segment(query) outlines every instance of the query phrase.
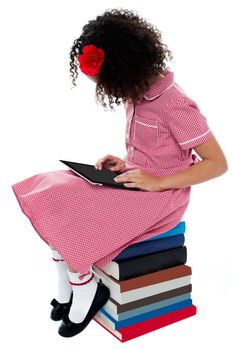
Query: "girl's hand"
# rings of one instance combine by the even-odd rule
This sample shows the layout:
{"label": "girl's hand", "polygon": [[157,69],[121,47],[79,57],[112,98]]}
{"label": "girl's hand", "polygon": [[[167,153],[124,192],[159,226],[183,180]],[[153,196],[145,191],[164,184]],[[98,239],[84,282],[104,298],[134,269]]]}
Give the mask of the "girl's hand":
{"label": "girl's hand", "polygon": [[124,169],[126,164],[127,163],[123,160],[115,156],[109,155],[109,154],[104,157],[99,159],[95,165],[95,168],[99,170],[101,170],[103,167],[108,169],[112,171],[120,171]]}
{"label": "girl's hand", "polygon": [[[125,182],[123,186],[130,187],[136,187],[142,189],[142,190],[159,192],[162,191],[159,184],[160,177],[152,175],[148,173],[141,169],[138,169],[134,170],[128,171],[115,177],[114,179],[117,183],[120,182]],[[127,183],[129,181],[132,183]]]}

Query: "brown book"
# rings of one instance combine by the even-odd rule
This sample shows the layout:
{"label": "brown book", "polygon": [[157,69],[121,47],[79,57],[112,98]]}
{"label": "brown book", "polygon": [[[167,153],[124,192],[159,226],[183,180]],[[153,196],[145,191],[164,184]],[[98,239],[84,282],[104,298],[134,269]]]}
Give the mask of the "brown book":
{"label": "brown book", "polygon": [[122,281],[118,281],[101,269],[93,265],[93,272],[99,277],[103,277],[110,284],[114,286],[122,293],[130,290],[135,289],[141,288],[153,284],[162,282],[181,277],[187,276],[192,274],[191,266],[185,265],[181,265],[166,269],[139,276],[137,277]]}
{"label": "brown book", "polygon": [[158,294],[172,290],[178,288],[183,287],[190,284],[190,277],[192,273],[191,267],[186,265],[181,265],[159,271],[154,272],[129,279],[128,280],[120,281],[116,280],[101,269],[92,264],[92,270],[97,277],[110,289],[110,297],[111,297],[120,304],[124,304],[148,297],[153,295]]}
{"label": "brown book", "polygon": [[135,301],[124,304],[120,304],[112,298],[110,297],[106,304],[106,306],[112,310],[115,314],[119,314],[120,313],[125,312],[154,303],[162,301],[167,299],[176,297],[184,294],[191,293],[192,291],[192,284],[190,284],[183,287],[177,288],[163,293],[157,294],[144,298],[136,300]]}

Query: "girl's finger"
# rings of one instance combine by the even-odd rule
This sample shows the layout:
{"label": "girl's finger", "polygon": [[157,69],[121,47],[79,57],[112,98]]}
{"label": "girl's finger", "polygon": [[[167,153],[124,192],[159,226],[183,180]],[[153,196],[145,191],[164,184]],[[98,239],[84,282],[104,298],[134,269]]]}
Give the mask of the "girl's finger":
{"label": "girl's finger", "polygon": [[97,169],[101,169],[103,161],[104,161],[104,158],[100,158],[97,162],[95,166]]}
{"label": "girl's finger", "polygon": [[117,164],[119,165],[116,165],[110,168],[111,171],[118,171],[122,169],[123,169],[123,168],[122,164]]}
{"label": "girl's finger", "polygon": [[102,169],[103,163],[106,163],[107,165],[110,164],[115,163],[114,159],[115,157],[110,155],[106,155],[105,157],[99,159],[96,164],[95,167],[98,169]]}
{"label": "girl's finger", "polygon": [[125,168],[125,161],[124,163],[121,159],[116,165],[111,168],[111,170],[116,171],[121,170]]}
{"label": "girl's finger", "polygon": [[114,167],[110,167],[109,170],[114,171],[118,171],[119,169],[119,167],[115,166]]}

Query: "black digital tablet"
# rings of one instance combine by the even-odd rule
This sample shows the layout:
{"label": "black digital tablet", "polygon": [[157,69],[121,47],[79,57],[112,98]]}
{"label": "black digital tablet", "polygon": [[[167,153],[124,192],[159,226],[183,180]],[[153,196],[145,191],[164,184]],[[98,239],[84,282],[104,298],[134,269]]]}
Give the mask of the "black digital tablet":
{"label": "black digital tablet", "polygon": [[132,188],[126,187],[122,184],[124,183],[118,183],[114,181],[114,177],[115,177],[121,173],[119,172],[114,172],[108,169],[104,168],[100,170],[96,169],[94,165],[87,164],[68,161],[62,160],[58,160],[64,164],[72,171],[86,180],[90,183],[94,185],[105,186],[109,186],[121,189],[134,190],[140,190],[140,188],[130,187]]}

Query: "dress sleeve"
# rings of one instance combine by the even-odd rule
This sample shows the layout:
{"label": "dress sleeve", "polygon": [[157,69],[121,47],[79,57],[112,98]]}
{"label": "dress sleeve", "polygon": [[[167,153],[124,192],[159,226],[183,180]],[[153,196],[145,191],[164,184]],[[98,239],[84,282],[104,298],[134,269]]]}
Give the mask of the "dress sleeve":
{"label": "dress sleeve", "polygon": [[185,150],[192,148],[204,142],[208,139],[214,135],[208,126],[206,117],[201,113],[199,108],[196,102],[186,96],[182,95],[182,97],[173,100],[169,102],[165,108],[164,113],[166,123],[172,134],[182,149]]}

